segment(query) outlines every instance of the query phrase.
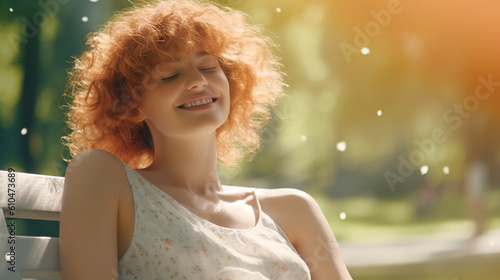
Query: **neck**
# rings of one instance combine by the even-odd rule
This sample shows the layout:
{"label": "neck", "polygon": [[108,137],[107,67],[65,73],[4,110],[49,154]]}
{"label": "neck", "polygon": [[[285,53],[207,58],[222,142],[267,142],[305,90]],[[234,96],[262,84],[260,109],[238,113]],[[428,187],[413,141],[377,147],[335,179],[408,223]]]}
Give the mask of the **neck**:
{"label": "neck", "polygon": [[163,183],[172,186],[186,188],[194,192],[207,195],[207,194],[219,191],[221,187],[217,174],[217,157],[215,133],[198,137],[160,138],[156,138],[154,145],[155,150],[152,164],[146,170],[149,172],[155,173],[155,177]]}

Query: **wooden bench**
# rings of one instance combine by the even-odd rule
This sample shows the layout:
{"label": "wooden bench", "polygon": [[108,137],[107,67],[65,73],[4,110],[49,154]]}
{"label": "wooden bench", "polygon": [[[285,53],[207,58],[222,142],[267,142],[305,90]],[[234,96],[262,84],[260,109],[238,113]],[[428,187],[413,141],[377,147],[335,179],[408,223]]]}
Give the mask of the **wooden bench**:
{"label": "wooden bench", "polygon": [[[13,260],[9,262],[0,260],[0,279],[4,280],[33,279],[60,279],[59,254],[59,242],[58,238],[39,236],[24,236],[14,235],[14,227],[18,219],[29,219],[59,221],[64,177],[39,175],[16,172],[0,171],[0,207],[4,210],[0,212],[0,245],[2,260],[5,255],[5,260]],[[9,186],[9,178],[14,178],[13,183],[15,187]],[[15,272],[8,269],[15,264]]]}

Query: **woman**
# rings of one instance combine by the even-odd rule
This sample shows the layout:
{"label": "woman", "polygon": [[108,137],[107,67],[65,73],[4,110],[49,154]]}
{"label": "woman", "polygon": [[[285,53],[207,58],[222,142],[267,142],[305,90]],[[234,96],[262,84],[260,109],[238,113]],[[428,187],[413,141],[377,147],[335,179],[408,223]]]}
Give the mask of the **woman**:
{"label": "woman", "polygon": [[178,1],[159,1],[134,7],[118,14],[105,26],[89,38],[88,47],[72,71],[72,101],[67,121],[72,133],[64,139],[73,157],[67,168],[61,215],[60,242],[61,272],[64,279],[351,279],[340,255],[336,240],[317,203],[308,194],[292,189],[258,189],[222,186],[217,175],[217,166],[235,166],[239,160],[255,151],[259,144],[259,131],[269,118],[269,108],[281,93],[282,83],[277,61],[269,52],[269,41],[258,28],[247,23],[242,13],[210,4],[182,0]]}

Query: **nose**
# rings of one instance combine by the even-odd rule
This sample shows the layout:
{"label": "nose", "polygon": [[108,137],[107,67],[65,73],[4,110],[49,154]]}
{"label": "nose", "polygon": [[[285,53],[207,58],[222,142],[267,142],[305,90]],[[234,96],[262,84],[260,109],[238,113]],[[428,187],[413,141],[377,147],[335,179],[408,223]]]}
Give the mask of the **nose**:
{"label": "nose", "polygon": [[205,87],[208,83],[205,77],[201,71],[196,68],[192,68],[189,72],[187,76],[186,86],[189,90],[193,89],[197,89]]}

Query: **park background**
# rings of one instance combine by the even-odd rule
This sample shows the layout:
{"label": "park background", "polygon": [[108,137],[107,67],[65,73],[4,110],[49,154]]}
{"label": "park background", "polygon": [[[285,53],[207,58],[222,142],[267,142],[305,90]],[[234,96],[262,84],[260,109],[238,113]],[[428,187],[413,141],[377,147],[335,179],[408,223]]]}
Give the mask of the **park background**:
{"label": "park background", "polygon": [[[263,27],[279,46],[273,52],[282,59],[287,95],[273,111],[273,118],[264,132],[262,148],[252,161],[244,162],[239,170],[221,171],[221,180],[227,184],[274,188],[289,187],[305,190],[316,198],[330,223],[342,248],[368,248],[374,244],[387,246],[432,240],[442,243],[452,240],[467,242],[487,236],[487,244],[493,251],[500,252],[500,239],[495,234],[500,228],[500,152],[497,143],[500,139],[500,34],[499,2],[492,0],[470,1],[390,0],[351,1],[344,0],[219,0],[220,4],[244,11],[252,22]],[[11,168],[21,172],[63,176],[67,164],[60,157],[69,153],[60,144],[60,137],[65,134],[62,109],[68,69],[75,57],[81,54],[88,33],[97,29],[116,11],[132,5],[126,0],[1,0],[0,6],[0,170]],[[498,266],[465,266],[459,260],[430,271],[405,267],[408,275],[394,273],[402,268],[386,263],[389,272],[384,276],[360,270],[357,279],[498,279]],[[42,232],[57,237],[57,226],[28,222],[20,229],[26,233]],[[480,263],[487,264],[499,254],[490,254]]]}

